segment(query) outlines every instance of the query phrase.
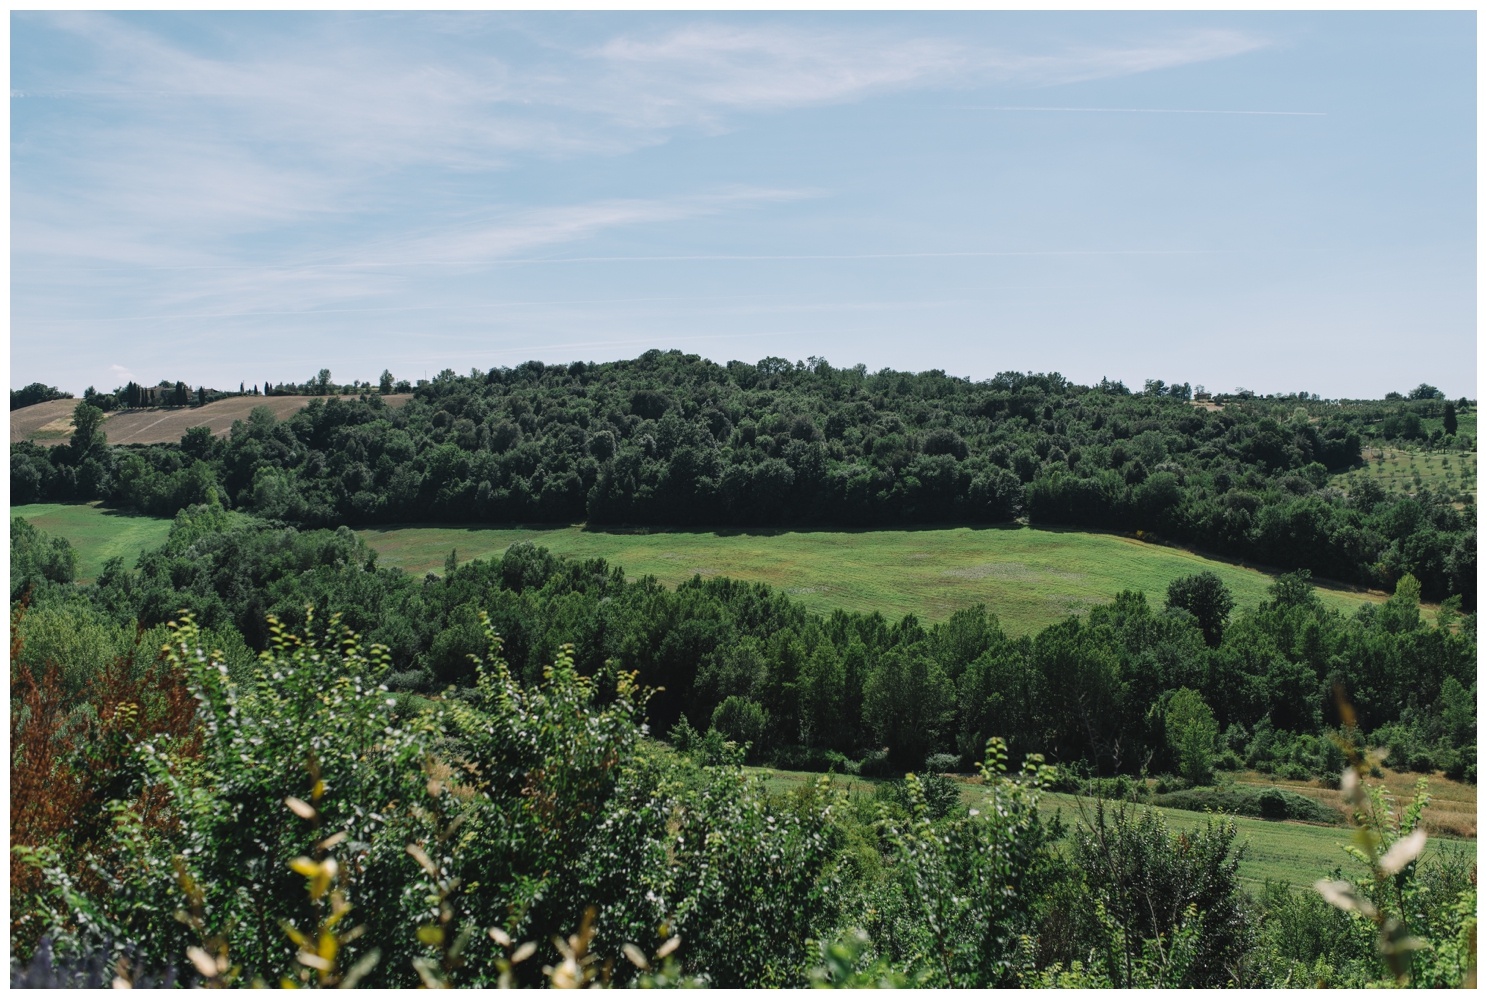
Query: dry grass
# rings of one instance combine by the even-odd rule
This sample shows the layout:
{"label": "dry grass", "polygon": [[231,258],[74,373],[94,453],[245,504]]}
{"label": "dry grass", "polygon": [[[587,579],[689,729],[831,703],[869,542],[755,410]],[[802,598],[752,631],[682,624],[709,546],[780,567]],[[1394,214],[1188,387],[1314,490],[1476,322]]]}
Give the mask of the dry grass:
{"label": "dry grass", "polygon": [[[1477,831],[1477,789],[1475,785],[1451,780],[1438,772],[1428,775],[1429,804],[1422,815],[1425,830],[1432,836],[1475,838]],[[1327,788],[1318,780],[1297,781],[1249,771],[1237,776],[1236,783],[1263,786],[1275,785],[1312,798],[1345,813],[1341,792]],[[1382,769],[1380,778],[1369,778],[1369,783],[1384,784],[1395,798],[1397,809],[1402,809],[1414,795],[1416,782],[1422,774]]]}
{"label": "dry grass", "polygon": [[70,416],[79,399],[63,399],[48,401],[20,409],[11,411],[11,444],[30,439],[35,435],[45,433],[45,438],[37,440],[37,443],[52,443],[66,439],[65,435],[53,437],[51,431],[44,432],[43,428],[59,419],[70,420]]}
{"label": "dry grass", "polygon": [[[108,414],[103,425],[109,443],[113,445],[171,443],[179,441],[188,427],[209,426],[216,436],[226,436],[234,420],[245,419],[254,408],[265,405],[282,420],[308,405],[313,396],[242,396],[223,400],[198,408],[156,408]],[[49,445],[67,441],[71,433],[71,413],[78,399],[51,401],[11,412],[11,443],[29,439],[38,444]],[[404,394],[383,396],[384,403],[395,408],[406,403],[413,396]]]}

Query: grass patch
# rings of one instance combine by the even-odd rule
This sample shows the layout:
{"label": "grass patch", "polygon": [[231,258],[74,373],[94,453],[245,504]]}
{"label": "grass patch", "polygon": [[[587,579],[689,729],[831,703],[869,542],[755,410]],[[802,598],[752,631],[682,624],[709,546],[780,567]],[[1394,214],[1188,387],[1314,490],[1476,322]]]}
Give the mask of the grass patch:
{"label": "grass patch", "polygon": [[1387,491],[1414,494],[1427,487],[1434,493],[1445,492],[1453,496],[1459,506],[1477,500],[1476,452],[1406,450],[1388,448],[1364,453],[1366,459],[1362,468],[1339,474],[1331,478],[1332,485],[1347,492],[1366,481],[1373,481]]}
{"label": "grass patch", "polygon": [[[1248,845],[1240,866],[1241,879],[1249,890],[1257,891],[1268,878],[1297,888],[1308,888],[1336,867],[1357,875],[1358,864],[1342,849],[1349,841],[1351,830],[1346,826],[1326,826],[1291,820],[1277,821],[1239,815],[1234,818],[1238,832],[1237,841]],[[1067,825],[1082,823],[1084,815],[1093,815],[1094,800],[1069,794],[1046,793],[1039,808],[1047,820],[1058,814]],[[745,770],[762,778],[769,792],[779,794],[816,783],[823,774],[750,767]],[[1190,810],[1158,805],[1133,805],[1132,807],[1157,807],[1164,815],[1171,830],[1190,830],[1207,818]],[[878,780],[832,773],[831,783],[852,795],[872,796]],[[1432,836],[1423,855],[1428,857],[1444,851],[1476,851],[1471,840],[1448,839]],[[962,801],[970,805],[980,801],[981,792],[975,781],[962,779]]]}
{"label": "grass patch", "polygon": [[[460,561],[497,556],[513,543],[529,540],[568,557],[603,557],[635,577],[648,574],[671,587],[698,574],[765,582],[790,594],[815,612],[876,610],[893,619],[910,612],[935,622],[976,603],[985,603],[1012,633],[1027,633],[1110,600],[1121,589],[1143,590],[1159,604],[1171,580],[1204,570],[1215,571],[1232,590],[1240,607],[1252,607],[1264,598],[1272,577],[1260,571],[1113,534],[1025,527],[967,527],[861,531],[726,530],[712,531],[589,531],[579,526],[506,528],[409,526],[372,528],[358,532],[379,554],[379,563],[419,574],[440,570],[452,548]],[[1383,600],[1382,594],[1320,588],[1323,602],[1350,615],[1362,602]]]}
{"label": "grass patch", "polygon": [[48,503],[11,506],[11,515],[22,517],[49,534],[65,537],[78,552],[78,573],[80,581],[95,579],[109,558],[121,557],[131,569],[141,553],[159,547],[166,539],[174,521],[105,508],[97,502],[69,504]]}

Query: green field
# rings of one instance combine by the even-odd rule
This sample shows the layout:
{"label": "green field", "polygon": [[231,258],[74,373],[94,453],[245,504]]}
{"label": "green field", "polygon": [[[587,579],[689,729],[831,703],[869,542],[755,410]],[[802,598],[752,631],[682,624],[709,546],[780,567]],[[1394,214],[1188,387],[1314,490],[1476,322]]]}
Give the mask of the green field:
{"label": "green field", "polygon": [[172,524],[171,520],[106,509],[96,502],[84,504],[33,504],[11,507],[11,515],[23,517],[47,533],[67,538],[78,552],[78,578],[85,581],[96,577],[108,559],[122,556],[127,567],[132,567],[141,552],[159,547],[165,540]]}
{"label": "green field", "polygon": [[[822,614],[838,607],[896,618],[911,612],[932,623],[977,602],[986,604],[1012,633],[1027,633],[1109,600],[1122,588],[1143,590],[1157,602],[1172,579],[1208,568],[1221,575],[1243,608],[1261,601],[1271,578],[1259,571],[1112,534],[1012,527],[869,531],[778,531],[770,530],[601,532],[575,527],[414,527],[371,528],[358,532],[379,554],[380,563],[418,574],[441,570],[451,548],[461,561],[496,556],[517,541],[533,541],[567,557],[604,557],[634,577],[649,574],[671,587],[700,573],[770,583]],[[140,551],[158,546],[167,536],[171,521],[108,510],[96,504],[37,504],[11,508],[47,532],[67,537],[80,551],[80,579],[94,578],[108,558],[119,555],[132,567]],[[1364,600],[1381,600],[1381,594],[1322,588],[1323,601],[1349,614]]]}
{"label": "green field", "polygon": [[[1351,834],[1350,827],[1313,825],[1296,822],[1236,817],[1237,841],[1248,845],[1240,865],[1241,880],[1252,890],[1261,886],[1266,879],[1281,881],[1301,889],[1328,875],[1332,868],[1340,865],[1346,873],[1360,867],[1343,849]],[[1066,824],[1081,823],[1081,803],[1086,813],[1092,814],[1093,800],[1066,794],[1044,794],[1040,809],[1048,819],[1058,812]],[[769,790],[778,793],[814,783],[822,775],[751,767],[746,769],[763,777]],[[1207,820],[1203,813],[1166,808],[1160,810],[1172,830],[1189,829]],[[833,774],[833,783],[853,794],[872,794],[873,781]],[[1432,839],[1427,847],[1426,856],[1439,849],[1474,851],[1475,842]],[[971,805],[979,801],[982,793],[976,785],[967,783],[962,786],[962,800]]]}
{"label": "green field", "polygon": [[[957,610],[982,601],[1010,631],[1024,634],[1107,601],[1124,588],[1143,590],[1157,602],[1173,579],[1209,568],[1221,576],[1244,608],[1262,601],[1272,577],[1258,571],[1113,534],[1012,527],[858,531],[810,531],[758,530],[614,532],[574,528],[388,527],[358,532],[379,554],[380,563],[418,573],[441,570],[449,552],[456,549],[459,561],[496,556],[512,543],[530,540],[566,557],[604,557],[634,577],[649,574],[670,587],[701,573],[764,582],[788,592],[815,612],[876,610],[893,619],[911,612],[928,621],[944,620]],[[1364,600],[1381,600],[1383,595],[1322,588],[1323,601],[1349,614]]]}
{"label": "green field", "polygon": [[1423,486],[1434,492],[1446,491],[1454,496],[1459,505],[1469,499],[1475,504],[1477,493],[1476,470],[1476,452],[1452,452],[1386,449],[1366,452],[1363,468],[1334,476],[1331,483],[1347,491],[1363,480],[1372,480],[1387,491],[1414,494]]}

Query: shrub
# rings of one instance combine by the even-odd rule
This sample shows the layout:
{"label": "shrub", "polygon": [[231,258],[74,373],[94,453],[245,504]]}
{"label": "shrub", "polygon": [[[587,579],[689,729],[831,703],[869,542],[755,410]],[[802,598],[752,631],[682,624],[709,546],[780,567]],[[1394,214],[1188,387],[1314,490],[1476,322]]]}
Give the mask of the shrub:
{"label": "shrub", "polygon": [[1275,819],[1285,819],[1289,813],[1287,798],[1280,789],[1272,787],[1264,790],[1258,797],[1258,804],[1261,815],[1266,818]]}
{"label": "shrub", "polygon": [[754,700],[732,694],[717,706],[713,713],[711,723],[724,737],[741,745],[750,744],[760,749],[769,725],[769,716],[767,711]]}
{"label": "shrub", "polygon": [[962,758],[957,754],[937,753],[927,756],[925,763],[925,772],[937,774],[958,771]]}
{"label": "shrub", "polygon": [[[1235,827],[1231,820],[1211,819],[1204,825],[1181,833],[1171,833],[1157,810],[1121,804],[1109,806],[1101,799],[1074,834],[1074,866],[1080,873],[1080,886],[1072,901],[1085,938],[1089,977],[1077,984],[1100,987],[1210,987],[1228,984],[1253,939],[1237,870],[1244,848],[1234,846]],[[1056,968],[1052,984],[1076,984],[1059,981]]]}
{"label": "shrub", "polygon": [[924,783],[912,773],[904,779],[911,815],[907,821],[885,819],[882,833],[898,865],[893,887],[898,894],[897,911],[885,931],[919,982],[934,987],[987,987],[1015,985],[1029,958],[1021,940],[1035,928],[1037,899],[1055,857],[1051,846],[1057,830],[1044,825],[1037,809],[1043,783],[1052,773],[1031,756],[1017,778],[1007,775],[1004,745],[993,739],[982,769],[986,797],[973,808],[938,821],[932,820]]}
{"label": "shrub", "polygon": [[1464,747],[1456,752],[1449,768],[1446,772],[1446,776],[1454,780],[1466,780],[1475,784],[1476,749],[1475,745]]}
{"label": "shrub", "polygon": [[[937,820],[949,815],[960,803],[960,785],[956,781],[936,773],[923,773],[916,777],[923,804],[930,819]],[[903,779],[880,784],[875,790],[875,798],[896,804],[909,814],[912,810],[914,803],[908,778],[916,776],[912,774]]]}

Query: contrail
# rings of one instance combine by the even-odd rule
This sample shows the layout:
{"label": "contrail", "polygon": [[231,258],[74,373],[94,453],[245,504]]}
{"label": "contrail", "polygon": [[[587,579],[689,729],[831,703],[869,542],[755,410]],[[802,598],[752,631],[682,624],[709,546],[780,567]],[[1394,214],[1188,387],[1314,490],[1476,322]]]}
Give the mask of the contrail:
{"label": "contrail", "polygon": [[977,110],[1023,112],[1104,112],[1182,114],[1250,115],[1301,116],[1326,116],[1326,113],[1317,112],[1256,110],[1178,109],[1141,108],[1083,107],[1005,106],[939,106],[955,110]]}

